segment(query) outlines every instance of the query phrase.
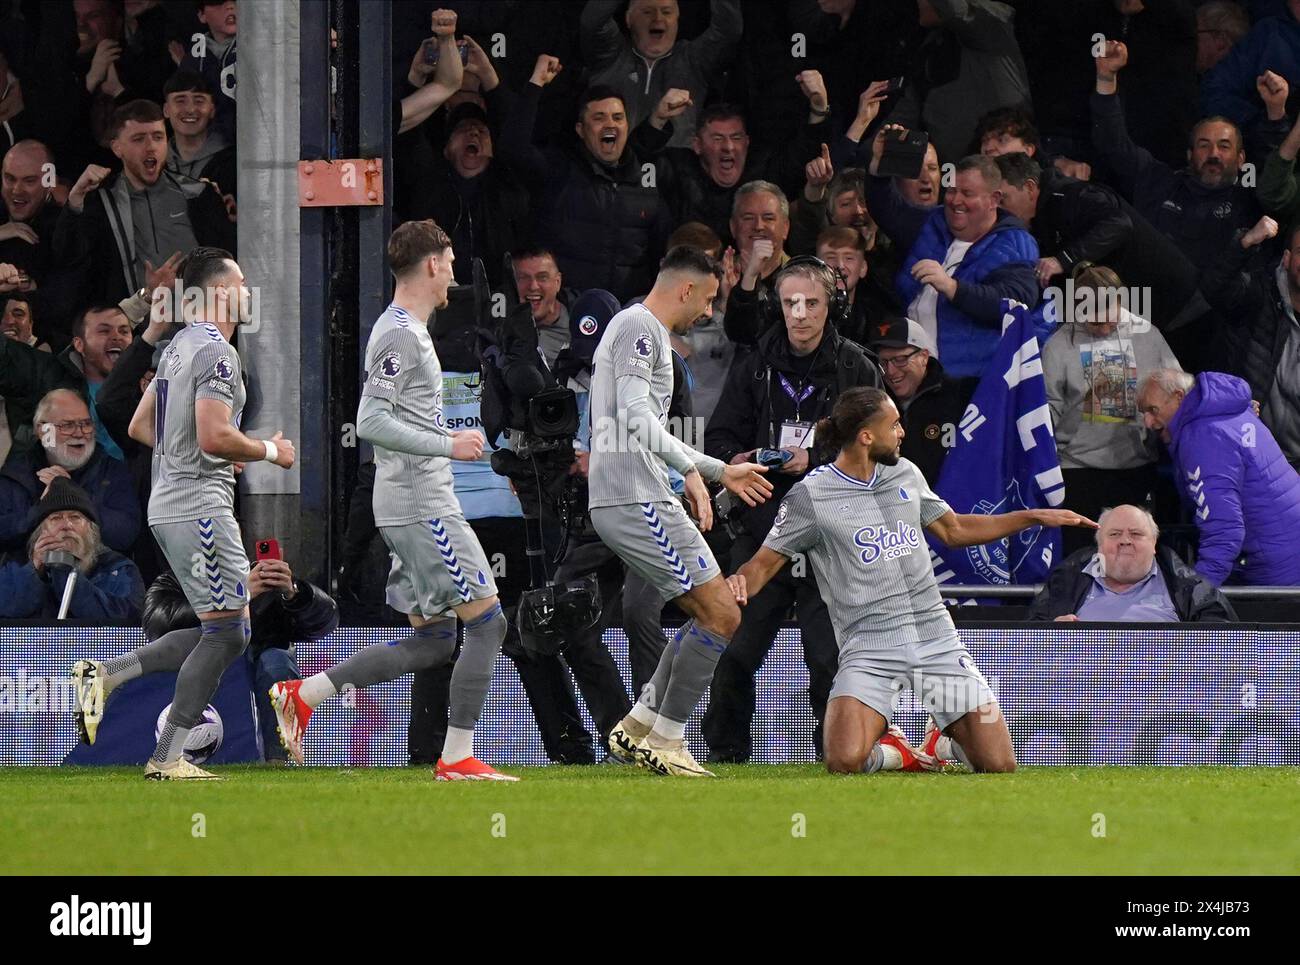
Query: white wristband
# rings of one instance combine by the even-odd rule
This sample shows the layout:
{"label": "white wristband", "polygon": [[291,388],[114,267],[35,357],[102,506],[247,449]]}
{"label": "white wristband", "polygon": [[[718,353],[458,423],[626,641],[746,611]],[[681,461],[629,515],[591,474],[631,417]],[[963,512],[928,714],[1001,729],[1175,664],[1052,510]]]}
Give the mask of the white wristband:
{"label": "white wristband", "polygon": [[264,440],[265,452],[265,461],[275,462],[278,458],[278,450],[275,444],[268,440]]}

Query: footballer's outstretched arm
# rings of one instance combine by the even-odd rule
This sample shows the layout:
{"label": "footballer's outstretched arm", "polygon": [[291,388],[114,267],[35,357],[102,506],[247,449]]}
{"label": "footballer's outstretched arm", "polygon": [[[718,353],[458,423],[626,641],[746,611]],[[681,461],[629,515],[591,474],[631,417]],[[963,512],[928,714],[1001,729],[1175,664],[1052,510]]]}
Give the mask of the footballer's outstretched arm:
{"label": "footballer's outstretched arm", "polygon": [[[767,468],[754,463],[727,464],[692,448],[679,441],[664,429],[652,412],[648,399],[649,383],[637,375],[627,374],[619,377],[617,384],[618,398],[627,428],[646,450],[655,453],[685,478],[687,495],[701,530],[707,532],[712,525],[712,512],[707,491],[700,478],[720,483],[751,507],[764,502],[773,492],[772,484],[763,478]],[[699,477],[691,477],[698,470]]]}
{"label": "footballer's outstretched arm", "polygon": [[949,511],[925,527],[948,547],[955,548],[985,544],[1009,536],[1036,525],[1049,527],[1074,526],[1096,529],[1099,524],[1070,510],[1047,509],[1033,509],[995,515],[971,514],[959,514]]}
{"label": "footballer's outstretched arm", "polygon": [[731,576],[726,579],[739,605],[746,605],[750,593],[755,595],[790,561],[788,557],[766,546],[761,546],[756,553]]}

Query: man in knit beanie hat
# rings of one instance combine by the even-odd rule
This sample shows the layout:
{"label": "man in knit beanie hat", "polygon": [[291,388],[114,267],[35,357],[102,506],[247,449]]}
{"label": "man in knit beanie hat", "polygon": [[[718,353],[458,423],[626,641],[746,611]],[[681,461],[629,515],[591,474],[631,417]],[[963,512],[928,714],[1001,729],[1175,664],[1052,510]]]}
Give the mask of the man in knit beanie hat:
{"label": "man in knit beanie hat", "polygon": [[77,576],[66,619],[81,623],[138,622],[142,611],[144,588],[142,578],[134,563],[102,545],[95,508],[85,491],[66,478],[56,476],[29,515],[31,532],[22,558],[15,554],[0,567],[0,617],[11,619],[55,620],[68,582],[75,569]]}

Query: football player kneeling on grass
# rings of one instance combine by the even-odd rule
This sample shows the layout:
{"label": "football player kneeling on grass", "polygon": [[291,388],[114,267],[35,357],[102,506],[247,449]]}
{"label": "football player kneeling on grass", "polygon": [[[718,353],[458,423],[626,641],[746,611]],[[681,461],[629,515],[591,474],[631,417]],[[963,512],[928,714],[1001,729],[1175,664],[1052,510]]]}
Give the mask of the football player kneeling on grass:
{"label": "football player kneeling on grass", "polygon": [[[994,696],[961,641],[938,590],[922,529],[927,529],[949,546],[973,546],[997,540],[1033,526],[1097,526],[1094,522],[1067,510],[1035,509],[996,515],[958,515],[930,489],[918,468],[898,453],[904,433],[896,405],[880,389],[859,387],[842,394],[829,417],[817,423],[816,437],[840,451],[834,462],[815,469],[794,486],[782,504],[763,546],[728,581],[739,605],[745,605],[795,554],[805,553],[815,569],[840,645],[840,661],[828,704],[824,736],[827,770],[838,773],[933,769],[946,760],[958,760],[976,771],[1003,772],[1015,770],[1016,761],[1008,729]],[[911,748],[889,721],[895,694],[899,686],[911,687],[933,716],[922,749]]]}

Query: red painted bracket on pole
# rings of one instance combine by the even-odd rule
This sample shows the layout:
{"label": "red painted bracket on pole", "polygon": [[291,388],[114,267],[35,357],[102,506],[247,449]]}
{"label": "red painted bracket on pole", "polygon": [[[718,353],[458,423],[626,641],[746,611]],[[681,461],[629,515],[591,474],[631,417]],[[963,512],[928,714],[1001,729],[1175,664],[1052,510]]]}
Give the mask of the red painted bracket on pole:
{"label": "red painted bracket on pole", "polygon": [[374,206],[384,204],[383,158],[360,158],[356,159],[313,160],[298,161],[299,207],[357,206]]}

